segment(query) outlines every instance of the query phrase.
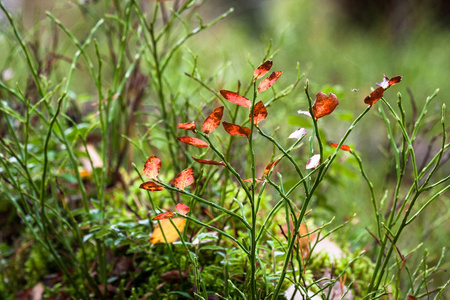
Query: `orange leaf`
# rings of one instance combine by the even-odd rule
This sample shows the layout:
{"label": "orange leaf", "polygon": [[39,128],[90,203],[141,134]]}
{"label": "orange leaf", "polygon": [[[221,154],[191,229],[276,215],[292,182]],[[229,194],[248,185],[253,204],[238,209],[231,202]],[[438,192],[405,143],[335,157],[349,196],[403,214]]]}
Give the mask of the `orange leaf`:
{"label": "orange leaf", "polygon": [[190,211],[189,205],[188,207],[187,205],[180,203],[179,202],[176,206],[176,209],[180,214],[185,215]]}
{"label": "orange leaf", "polygon": [[[266,118],[268,114],[267,110],[264,105],[262,101],[259,101],[259,102],[255,104],[253,111],[253,120],[255,125],[259,124],[258,123]],[[249,116],[249,117],[251,121],[251,112]]]}
{"label": "orange leaf", "polygon": [[143,183],[138,187],[140,188],[149,191],[160,191],[164,190],[164,187],[152,181],[148,181]]}
{"label": "orange leaf", "polygon": [[280,161],[281,157],[276,160],[272,162],[265,167],[264,174],[267,176],[271,169]]}
{"label": "orange leaf", "polygon": [[391,77],[393,78],[389,79],[389,86],[391,86],[397,84],[402,80],[402,76],[394,76],[396,77]]}
{"label": "orange leaf", "polygon": [[320,156],[321,155],[318,154],[314,155],[308,160],[306,165],[306,169],[313,169],[317,168],[320,163]]}
{"label": "orange leaf", "polygon": [[191,158],[197,162],[202,164],[215,165],[220,165],[225,166],[227,165],[223,162],[218,162],[213,160],[203,159],[198,159],[194,157],[191,156]]}
{"label": "orange leaf", "polygon": [[174,186],[180,189],[184,190],[184,188],[190,185],[194,182],[194,173],[192,168],[190,168],[183,170],[174,180]]}
{"label": "orange leaf", "polygon": [[168,219],[174,216],[176,214],[173,212],[166,212],[162,213],[158,215],[151,219],[154,220],[161,220]]}
{"label": "orange leaf", "polygon": [[334,111],[339,102],[336,96],[332,93],[328,96],[324,93],[320,92],[316,95],[316,99],[313,105],[312,110],[314,117],[317,119],[330,114]]}
{"label": "orange leaf", "polygon": [[153,155],[149,157],[144,166],[144,174],[151,179],[155,179],[159,173],[159,169],[161,168],[161,160],[157,157]]}
{"label": "orange leaf", "polygon": [[273,64],[272,60],[268,60],[262,64],[256,69],[254,71],[254,79],[258,79],[262,77],[269,71]]}
{"label": "orange leaf", "polygon": [[384,90],[386,90],[382,87],[380,87],[378,88],[372,92],[371,93],[371,94],[364,99],[364,102],[369,105],[373,105],[374,104],[380,99],[383,97]]}
{"label": "orange leaf", "polygon": [[184,137],[177,137],[177,138],[180,142],[195,146],[201,148],[205,147],[209,147],[209,145],[204,141],[197,138],[192,137],[188,137],[186,136]]}
{"label": "orange leaf", "polygon": [[258,86],[258,92],[262,92],[266,90],[272,86],[278,79],[282,74],[282,71],[278,71],[271,73],[271,75],[260,82]]}
{"label": "orange leaf", "polygon": [[235,104],[246,107],[251,107],[251,103],[252,104],[250,100],[236,93],[229,91],[225,90],[221,90],[220,92],[223,97],[229,101]]}
{"label": "orange leaf", "polygon": [[224,106],[221,106],[213,111],[207,118],[204,122],[202,127],[202,131],[206,134],[208,134],[216,129],[219,125],[222,119],[223,115]]}
{"label": "orange leaf", "polygon": [[[262,179],[255,178],[255,182],[257,183],[261,183],[265,181]],[[246,182],[253,182],[253,179],[251,178],[247,178],[249,179],[244,179],[241,181]]]}
{"label": "orange leaf", "polygon": [[251,133],[251,129],[247,127],[243,127],[235,124],[229,123],[225,121],[223,121],[222,124],[226,132],[232,135],[237,135],[244,136],[248,138],[250,138],[249,137]]}
{"label": "orange leaf", "polygon": [[195,122],[189,122],[187,123],[181,123],[177,125],[177,128],[181,129],[190,130],[195,130],[196,128]]}
{"label": "orange leaf", "polygon": [[[342,150],[346,151],[351,152],[351,148],[347,145],[343,145],[339,148]],[[330,145],[331,146],[335,148],[339,147],[338,146],[338,144],[334,143],[329,143]]]}
{"label": "orange leaf", "polygon": [[[181,234],[184,230],[186,222],[186,218],[175,218],[170,220],[166,219],[159,222],[160,224],[153,232],[149,240],[153,244],[160,243],[164,243],[166,242],[164,238],[165,237],[168,243],[172,243],[176,241],[179,237],[179,235],[176,229],[176,227]],[[175,228],[172,224],[171,221],[175,224]],[[164,232],[164,235],[161,233]]]}

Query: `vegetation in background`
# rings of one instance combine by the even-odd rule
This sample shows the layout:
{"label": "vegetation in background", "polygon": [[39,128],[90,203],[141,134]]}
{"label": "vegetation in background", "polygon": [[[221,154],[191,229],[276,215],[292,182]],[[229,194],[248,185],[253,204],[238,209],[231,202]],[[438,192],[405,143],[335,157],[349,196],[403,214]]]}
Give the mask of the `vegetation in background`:
{"label": "vegetation in background", "polygon": [[[398,69],[380,70],[367,66],[355,74],[339,57],[375,51],[366,49],[365,38],[345,43],[348,52],[333,55],[334,62],[308,67],[314,82],[304,81],[297,55],[328,57],[328,50],[319,44],[332,33],[319,31],[308,37],[317,47],[291,54],[280,55],[269,41],[269,47],[252,44],[252,39],[223,27],[219,54],[204,54],[204,46],[210,47],[209,28],[226,18],[233,10],[218,14],[208,23],[196,14],[202,7],[195,1],[152,2],[131,0],[80,4],[59,3],[60,7],[28,31],[0,5],[7,18],[0,44],[6,56],[2,61],[0,87],[0,156],[0,206],[7,221],[2,221],[0,296],[6,300],[38,293],[46,297],[160,299],[194,298],[235,299],[276,299],[291,285],[311,297],[321,294],[329,300],[336,285],[343,295],[366,299],[386,298],[442,298],[449,282],[443,270],[448,266],[444,248],[448,212],[448,175],[439,170],[449,157],[445,105],[437,102],[437,91],[423,101],[410,97],[411,108],[398,92],[396,101],[393,90],[407,82],[423,93],[428,93],[426,80],[413,80]],[[284,51],[297,51],[292,33],[279,24],[264,32]],[[375,168],[365,151],[374,152],[374,144],[366,148],[364,139],[359,140],[357,127],[379,144],[386,157],[380,164],[385,168]],[[336,261],[327,254],[313,250],[332,234],[346,254]],[[401,77],[384,78],[372,92],[370,82],[384,72],[404,75],[403,83],[382,94],[400,81]],[[297,9],[290,1],[265,17],[270,25],[282,10]],[[436,242],[421,237],[414,226],[422,227],[428,236],[440,239]],[[241,48],[259,52],[248,57],[233,45],[242,42]],[[312,29],[297,25],[299,35],[305,38]],[[357,134],[349,145],[344,144],[354,129]],[[274,56],[277,71],[269,75]],[[369,124],[384,123],[383,131]],[[389,138],[381,142],[379,131]],[[357,87],[360,91],[350,93],[350,86]],[[430,141],[425,149],[422,141]]]}

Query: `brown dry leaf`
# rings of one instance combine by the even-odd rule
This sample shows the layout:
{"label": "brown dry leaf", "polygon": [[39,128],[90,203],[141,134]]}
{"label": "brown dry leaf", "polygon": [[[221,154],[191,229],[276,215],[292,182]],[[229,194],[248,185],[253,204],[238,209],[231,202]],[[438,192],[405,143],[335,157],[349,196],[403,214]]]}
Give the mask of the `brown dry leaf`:
{"label": "brown dry leaf", "polygon": [[223,97],[229,101],[235,104],[246,107],[251,107],[252,102],[248,99],[234,92],[225,90],[221,90],[220,92]]}
{"label": "brown dry leaf", "polygon": [[147,160],[144,166],[144,174],[151,179],[156,179],[159,173],[159,169],[161,168],[161,160],[157,157],[153,155],[147,159]]}
{"label": "brown dry leaf", "polygon": [[273,64],[273,61],[271,60],[267,60],[256,69],[254,71],[254,79],[258,79],[264,76],[271,68]]}
{"label": "brown dry leaf", "polygon": [[177,125],[177,128],[181,129],[190,130],[194,130],[196,129],[196,125],[195,122],[189,122],[185,123],[181,123]]}
{"label": "brown dry leaf", "polygon": [[249,137],[251,133],[251,129],[247,127],[243,127],[235,124],[229,123],[225,121],[223,121],[222,124],[226,132],[232,135],[237,135],[244,136],[248,138]]}
{"label": "brown dry leaf", "polygon": [[161,231],[163,231],[168,243],[172,243],[176,241],[179,237],[176,227],[182,234],[186,223],[186,218],[175,218],[171,220],[175,224],[176,228],[172,225],[169,219],[161,220],[159,226],[153,231],[152,236],[148,239],[152,244],[161,243],[165,243],[164,237]]}
{"label": "brown dry leaf", "polygon": [[267,176],[272,168],[281,160],[281,157],[276,160],[267,165],[264,171],[264,174]]}
{"label": "brown dry leaf", "polygon": [[194,173],[192,168],[190,168],[183,170],[174,180],[174,186],[180,189],[184,190],[184,188],[190,185],[194,182]]}
{"label": "brown dry leaf", "polygon": [[180,214],[185,215],[190,211],[189,205],[188,207],[187,205],[180,203],[179,202],[176,206],[176,209]]}
{"label": "brown dry leaf", "polygon": [[143,183],[138,187],[140,188],[149,191],[160,191],[164,190],[164,187],[152,181],[148,181]]}
{"label": "brown dry leaf", "polygon": [[271,74],[271,75],[260,82],[258,86],[258,92],[262,92],[270,88],[278,79],[282,74],[282,71],[277,71],[272,73]]}
{"label": "brown dry leaf", "polygon": [[194,157],[191,156],[191,158],[197,162],[202,164],[213,165],[218,165],[225,166],[227,165],[223,162],[218,162],[213,160],[205,159],[198,159]]}
{"label": "brown dry leaf", "polygon": [[[255,178],[255,182],[257,183],[261,183],[265,181],[262,179]],[[244,179],[241,181],[246,182],[253,182],[253,179],[251,178],[247,178],[249,179]]]}
{"label": "brown dry leaf", "polygon": [[[254,125],[259,125],[257,124],[266,118],[268,114],[267,110],[262,101],[259,101],[259,102],[255,104],[253,111],[253,119]],[[251,112],[249,116],[251,122]]]}
{"label": "brown dry leaf", "polygon": [[364,102],[369,105],[373,105],[374,104],[380,99],[383,97],[383,94],[385,90],[383,87],[380,87],[378,88],[372,92],[371,93],[371,94],[364,99]]}
{"label": "brown dry leaf", "polygon": [[187,136],[183,137],[177,137],[178,140],[183,143],[195,146],[201,148],[205,147],[209,147],[208,143],[200,139],[194,137],[190,137]]}
{"label": "brown dry leaf", "polygon": [[176,214],[173,212],[166,212],[162,213],[158,215],[151,219],[154,220],[161,220],[168,219],[174,216]]}
{"label": "brown dry leaf", "polygon": [[[339,148],[342,150],[346,151],[351,152],[351,148],[347,145],[343,145]],[[335,148],[339,147],[338,146],[338,144],[334,143],[329,143],[330,145],[331,146]]]}
{"label": "brown dry leaf", "polygon": [[312,110],[314,117],[317,119],[330,114],[334,111],[339,102],[336,96],[332,93],[328,96],[324,93],[320,92],[316,95],[316,99],[313,105]]}
{"label": "brown dry leaf", "polygon": [[389,79],[389,87],[393,85],[397,84],[402,80],[402,76],[394,76],[396,77],[391,77],[393,78]]}
{"label": "brown dry leaf", "polygon": [[213,111],[207,118],[204,122],[202,127],[202,131],[206,134],[210,134],[209,133],[214,131],[219,125],[221,121],[223,116],[224,106],[221,106]]}

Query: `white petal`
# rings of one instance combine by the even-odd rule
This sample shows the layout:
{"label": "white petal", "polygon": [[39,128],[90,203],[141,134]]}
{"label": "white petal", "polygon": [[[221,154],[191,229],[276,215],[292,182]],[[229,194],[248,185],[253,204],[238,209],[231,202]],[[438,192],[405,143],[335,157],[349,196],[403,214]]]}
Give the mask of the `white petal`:
{"label": "white petal", "polygon": [[306,129],[302,128],[299,128],[299,129],[290,134],[289,139],[297,139],[297,140],[301,138],[306,135],[307,132]]}
{"label": "white petal", "polygon": [[308,160],[308,161],[306,165],[306,169],[313,169],[317,168],[317,167],[320,163],[320,155],[318,154],[314,155]]}
{"label": "white petal", "polygon": [[311,115],[309,111],[305,111],[299,110],[296,112],[299,114],[305,115],[311,117]]}

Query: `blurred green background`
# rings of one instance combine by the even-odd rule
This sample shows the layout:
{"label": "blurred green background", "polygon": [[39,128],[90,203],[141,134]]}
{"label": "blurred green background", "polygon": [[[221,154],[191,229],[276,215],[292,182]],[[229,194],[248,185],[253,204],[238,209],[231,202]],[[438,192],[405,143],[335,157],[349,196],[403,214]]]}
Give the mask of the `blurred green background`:
{"label": "blurred green background", "polygon": [[[397,100],[396,93],[402,93],[408,117],[415,112],[410,100],[420,109],[426,98],[439,88],[440,92],[429,108],[427,123],[432,125],[440,116],[441,103],[450,104],[450,1],[395,1],[319,0],[315,1],[299,0],[253,1],[209,0],[196,11],[206,22],[234,7],[235,11],[231,16],[188,42],[188,48],[197,56],[198,70],[206,76],[218,73],[212,84],[218,89],[235,89],[238,81],[247,82],[252,75],[253,70],[261,61],[268,47],[272,42],[272,50],[278,50],[274,58],[274,70],[283,70],[283,74],[274,89],[280,89],[295,81],[297,61],[310,83],[312,96],[321,91],[334,92],[339,98],[340,104],[335,114],[320,121],[328,141],[338,142],[351,122],[365,107],[363,100],[382,78],[384,73],[388,77],[403,75],[403,82],[386,92],[386,98],[394,107]],[[351,166],[332,174],[340,183],[330,187],[324,194],[327,210],[316,207],[316,217],[322,221],[336,215],[338,224],[356,213],[357,227],[349,227],[343,238],[351,240],[351,244],[364,245],[372,240],[363,228],[372,222],[373,214],[369,199],[369,194],[356,168]],[[386,130],[375,108],[374,109],[349,138],[349,144],[361,155],[370,178],[374,183],[378,198],[390,187],[382,184],[395,178]],[[419,241],[426,240],[434,257],[439,256],[441,247],[449,246],[450,214],[449,193],[428,207],[424,216],[416,220],[417,231],[410,233],[412,239],[401,239],[402,247],[411,250]],[[72,23],[78,32],[87,32],[95,22],[79,22],[82,13],[68,1],[51,2],[22,1],[23,9],[18,1],[3,1],[7,4],[19,6],[11,11],[22,15],[25,27],[31,27],[44,17],[43,11],[47,9],[56,13],[67,25]],[[299,127],[306,126],[303,118],[297,115],[296,110],[307,110],[307,102],[303,92],[304,80],[293,94],[272,106],[269,111],[271,121],[267,120],[266,128],[279,127],[276,136],[281,139]],[[15,64],[10,61],[9,51],[18,51],[16,46],[3,39],[0,43],[0,69],[4,80],[7,75],[4,71]],[[188,49],[184,48],[179,60],[178,72],[174,66],[174,85],[189,82],[183,73],[189,72]],[[416,143],[419,166],[433,138],[440,131],[438,124],[431,127],[428,133]],[[91,83],[78,73],[78,86],[73,92],[95,90]],[[441,175],[450,175],[450,164],[445,156]],[[340,163],[345,164],[350,158],[343,153]],[[22,60],[14,71],[18,73],[24,66]],[[153,5],[144,0],[142,5]],[[447,258],[444,267],[450,267]],[[84,1],[95,5],[96,1]],[[271,96],[269,92],[261,98]],[[438,143],[431,148],[437,150]]]}

